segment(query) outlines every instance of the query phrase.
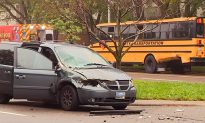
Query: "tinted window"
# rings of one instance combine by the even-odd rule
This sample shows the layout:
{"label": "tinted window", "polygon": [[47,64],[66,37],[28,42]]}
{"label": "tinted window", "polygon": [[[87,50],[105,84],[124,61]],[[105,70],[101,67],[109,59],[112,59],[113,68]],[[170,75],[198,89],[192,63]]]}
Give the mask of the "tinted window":
{"label": "tinted window", "polygon": [[169,39],[169,24],[167,23],[163,23],[162,22],[161,27],[160,39]]}
{"label": "tinted window", "polygon": [[53,69],[52,68],[52,63],[49,59],[37,52],[33,50],[21,48],[18,48],[17,51],[17,66],[18,68],[33,69],[49,70]]}
{"label": "tinted window", "polygon": [[187,22],[179,22],[175,24],[172,26],[172,38],[176,39],[180,39],[178,38],[183,39],[191,37],[189,35],[190,24]]}
{"label": "tinted window", "polygon": [[51,34],[46,34],[46,40],[53,40],[53,35]]}
{"label": "tinted window", "polygon": [[147,39],[152,39],[153,35],[152,37],[152,33],[153,27],[152,29],[152,24],[147,24],[149,25],[145,25],[145,29],[147,30],[144,34],[144,38]]}
{"label": "tinted window", "polygon": [[129,36],[130,30],[130,26],[122,26],[122,32],[123,30],[122,35],[123,39],[130,37]]}
{"label": "tinted window", "polygon": [[19,45],[12,44],[0,43],[0,64],[6,65],[10,65],[13,66],[13,62],[14,52],[14,47]]}
{"label": "tinted window", "polygon": [[0,64],[13,66],[13,60],[14,52],[10,50],[0,50]]}
{"label": "tinted window", "polygon": [[114,27],[108,27],[108,32],[114,32]]}
{"label": "tinted window", "polygon": [[160,25],[155,24],[153,25],[152,34],[152,38],[155,39],[159,39],[160,37]]}
{"label": "tinted window", "polygon": [[197,37],[202,38],[204,37],[204,24],[197,24],[196,29]]}

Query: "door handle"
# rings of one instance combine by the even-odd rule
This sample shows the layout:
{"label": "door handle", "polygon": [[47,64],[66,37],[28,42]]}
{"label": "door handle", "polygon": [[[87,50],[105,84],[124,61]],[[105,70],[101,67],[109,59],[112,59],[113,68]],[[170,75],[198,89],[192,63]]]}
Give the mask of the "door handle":
{"label": "door handle", "polygon": [[25,79],[26,77],[26,75],[16,75],[16,79]]}

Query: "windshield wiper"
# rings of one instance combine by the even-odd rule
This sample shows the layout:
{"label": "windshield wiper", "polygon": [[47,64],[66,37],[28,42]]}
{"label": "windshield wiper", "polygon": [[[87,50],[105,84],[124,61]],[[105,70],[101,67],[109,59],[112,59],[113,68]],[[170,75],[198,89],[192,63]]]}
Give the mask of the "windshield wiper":
{"label": "windshield wiper", "polygon": [[108,66],[103,64],[97,63],[89,63],[83,66],[85,66],[97,65],[98,66]]}

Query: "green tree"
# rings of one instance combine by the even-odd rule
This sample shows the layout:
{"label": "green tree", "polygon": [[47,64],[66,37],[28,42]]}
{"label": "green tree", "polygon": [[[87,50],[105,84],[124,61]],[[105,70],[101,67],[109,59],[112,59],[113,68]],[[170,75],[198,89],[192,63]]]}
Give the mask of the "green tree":
{"label": "green tree", "polygon": [[0,7],[9,14],[11,18],[15,20],[19,23],[21,24],[26,23],[31,23],[33,18],[35,18],[35,16],[40,14],[41,12],[35,11],[40,9],[39,8],[39,7],[41,0],[0,0]]}
{"label": "green tree", "polygon": [[185,7],[184,15],[185,17],[189,17],[196,16],[197,15],[197,11],[201,6],[202,8],[202,6],[204,2],[204,0],[186,0],[184,1]]}
{"label": "green tree", "polygon": [[[76,0],[76,12],[75,12],[77,17],[80,18],[82,25],[86,26],[85,27],[88,31],[90,36],[105,47],[114,57],[116,61],[116,67],[120,69],[121,67],[121,63],[122,59],[125,55],[136,42],[140,34],[148,30],[144,26],[143,29],[139,29],[136,25],[136,33],[126,38],[123,38],[124,31],[131,25],[126,25],[124,29],[121,25],[121,23],[128,20],[123,19],[125,18],[131,13],[136,10],[136,4],[136,3],[140,2],[138,0],[134,1],[136,0],[104,0],[104,1],[106,4],[106,6],[110,6],[111,12],[115,12],[115,14],[113,16],[114,22],[116,23],[117,39],[114,39],[114,37],[110,37],[108,33],[103,31],[102,29],[97,27],[96,24],[91,27],[89,23],[89,16],[91,16],[93,15],[89,12],[91,11],[87,11],[86,4],[84,1],[85,0]],[[112,42],[114,46],[114,48],[112,48],[105,42],[101,41],[96,32],[100,32],[101,33],[105,36],[109,38],[110,42]],[[135,21],[134,23],[133,21],[133,25],[137,24],[136,22],[138,22],[144,16],[135,16]],[[139,5],[137,5],[139,7],[140,6],[144,9],[146,2],[141,2],[141,4]],[[140,14],[137,15],[143,15],[144,10],[142,10]],[[131,42],[129,42],[129,38],[130,39],[133,38],[135,39]],[[126,44],[128,44],[128,47],[125,47]]]}
{"label": "green tree", "polygon": [[72,11],[73,0],[44,0],[44,4],[42,6],[43,10],[46,10],[44,14],[44,16],[48,21],[49,19],[48,23],[54,26],[54,28],[60,32],[65,34],[67,40],[71,42],[73,42],[80,39],[78,35],[78,34],[82,32],[82,27],[79,23],[78,20],[73,16],[75,16],[74,11]]}
{"label": "green tree", "polygon": [[66,40],[70,41],[72,43],[76,41],[76,40],[80,40],[79,36],[76,35],[81,32],[82,32],[82,31],[81,27],[76,25],[76,24],[73,20],[69,20],[65,21],[64,20],[60,18],[55,18],[57,19],[51,19],[53,20],[49,21],[50,24],[54,26],[54,28],[60,32],[64,33],[66,36]]}

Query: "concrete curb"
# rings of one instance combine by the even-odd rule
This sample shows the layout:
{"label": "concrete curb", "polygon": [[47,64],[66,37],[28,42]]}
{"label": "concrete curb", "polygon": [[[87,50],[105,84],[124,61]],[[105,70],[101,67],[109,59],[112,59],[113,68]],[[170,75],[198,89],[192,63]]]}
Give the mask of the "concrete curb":
{"label": "concrete curb", "polygon": [[133,103],[129,105],[132,106],[205,106],[205,101],[180,101],[164,100],[137,100]]}

